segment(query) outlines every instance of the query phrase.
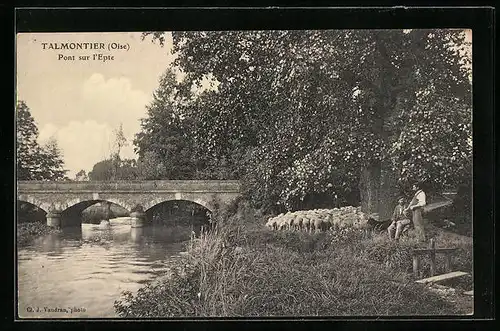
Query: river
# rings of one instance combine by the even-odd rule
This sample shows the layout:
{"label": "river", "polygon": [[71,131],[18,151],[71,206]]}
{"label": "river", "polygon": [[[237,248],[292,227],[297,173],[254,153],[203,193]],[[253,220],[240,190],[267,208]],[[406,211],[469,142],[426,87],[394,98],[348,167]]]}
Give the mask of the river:
{"label": "river", "polygon": [[113,305],[123,291],[130,291],[134,293],[142,286],[168,270],[173,261],[180,257],[191,229],[180,230],[163,226],[151,226],[132,230],[129,218],[111,220],[111,225],[105,228],[98,225],[82,224],[81,228],[68,228],[59,233],[37,238],[33,243],[18,250],[18,312],[20,318],[100,318],[117,317]]}

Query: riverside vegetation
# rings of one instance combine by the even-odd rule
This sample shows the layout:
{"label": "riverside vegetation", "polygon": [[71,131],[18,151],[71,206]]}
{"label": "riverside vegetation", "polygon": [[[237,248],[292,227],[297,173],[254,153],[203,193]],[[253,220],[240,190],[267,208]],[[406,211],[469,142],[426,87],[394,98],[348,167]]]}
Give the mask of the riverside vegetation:
{"label": "riverside vegetation", "polygon": [[45,211],[28,204],[19,204],[17,207],[17,212],[18,218],[16,230],[17,234],[17,246],[20,247],[28,245],[37,238],[48,234],[60,231],[47,226],[45,218]]}
{"label": "riverside vegetation", "polygon": [[31,243],[35,239],[42,236],[52,233],[56,233],[61,231],[47,226],[45,222],[37,221],[32,222],[18,223],[17,228],[17,245],[21,247],[21,246],[25,246]]}
{"label": "riverside vegetation", "polygon": [[[362,231],[350,227],[313,234],[302,231],[271,231],[264,226],[269,217],[241,202],[232,206],[214,211],[212,218],[216,222],[212,229],[189,241],[187,252],[170,274],[146,285],[135,294],[125,292],[120,300],[115,301],[115,309],[120,317],[168,317],[195,316],[200,317],[283,316],[414,315],[462,314],[470,312],[428,290],[424,285],[415,283],[411,275],[411,250],[419,244],[410,234],[398,242],[390,241],[382,234],[369,237]],[[461,247],[453,264],[459,270],[472,271],[472,241],[467,237],[451,234],[431,226],[429,232],[439,243]]]}

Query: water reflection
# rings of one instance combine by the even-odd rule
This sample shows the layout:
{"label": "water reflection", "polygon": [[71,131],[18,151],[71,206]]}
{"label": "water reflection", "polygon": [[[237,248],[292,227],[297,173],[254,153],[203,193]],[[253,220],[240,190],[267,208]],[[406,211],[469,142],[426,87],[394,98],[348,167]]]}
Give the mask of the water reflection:
{"label": "water reflection", "polygon": [[[66,228],[60,233],[47,235],[34,241],[33,244],[18,251],[18,275],[19,317],[60,318],[116,317],[113,306],[114,300],[118,299],[121,292],[126,290],[135,291],[143,284],[164,273],[183,250],[192,230],[192,227],[175,227],[153,226],[141,228],[132,228],[125,218],[117,221],[111,220],[110,227],[102,228],[98,225],[84,224],[80,227]],[[44,308],[46,307],[79,307],[84,309],[73,309],[73,313]],[[199,228],[193,229],[198,232]]]}
{"label": "water reflection", "polygon": [[142,228],[131,228],[130,231],[130,237],[132,242],[140,242],[143,237],[144,233],[144,229]]}

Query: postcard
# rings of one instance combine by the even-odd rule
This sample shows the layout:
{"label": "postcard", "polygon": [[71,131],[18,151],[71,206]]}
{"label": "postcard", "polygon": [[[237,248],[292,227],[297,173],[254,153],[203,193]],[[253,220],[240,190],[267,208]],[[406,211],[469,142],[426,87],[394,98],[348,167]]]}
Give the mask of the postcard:
{"label": "postcard", "polygon": [[17,237],[17,310],[19,319],[177,318],[220,317],[261,318],[276,317],[429,316],[470,315],[474,312],[472,214],[472,29],[313,29],[309,30],[257,30],[18,33],[16,37]]}

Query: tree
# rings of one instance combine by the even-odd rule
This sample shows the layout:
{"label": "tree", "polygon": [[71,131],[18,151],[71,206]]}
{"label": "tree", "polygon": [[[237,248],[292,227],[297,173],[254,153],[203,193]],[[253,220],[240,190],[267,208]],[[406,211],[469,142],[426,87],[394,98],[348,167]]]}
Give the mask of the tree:
{"label": "tree", "polygon": [[92,170],[88,174],[89,179],[93,181],[99,181],[122,180],[133,180],[138,178],[137,171],[137,165],[135,160],[131,159],[126,159],[122,160],[119,157],[114,159],[108,159],[98,162],[94,165]]}
{"label": "tree", "polygon": [[117,170],[116,177],[116,179],[123,180],[133,180],[138,178],[138,174],[137,161],[133,159],[123,159],[125,160],[120,160],[119,166]]}
{"label": "tree", "polygon": [[112,160],[108,159],[96,163],[93,167],[92,171],[88,172],[89,179],[93,181],[105,181],[112,180],[113,178],[114,165]]}
{"label": "tree", "polygon": [[16,120],[17,152],[17,177],[21,180],[31,180],[35,179],[35,172],[38,168],[39,153],[40,149],[37,141],[38,137],[38,129],[31,114],[29,109],[24,101],[19,101],[16,108],[17,114]]}
{"label": "tree", "polygon": [[191,132],[196,126],[194,119],[188,116],[187,110],[190,104],[186,101],[194,96],[190,92],[186,98],[178,97],[177,93],[180,88],[179,83],[176,78],[176,72],[171,68],[167,68],[160,80],[159,86],[153,95],[153,100],[147,108],[147,117],[141,120],[141,131],[136,136],[134,141],[135,149],[139,156],[138,163],[140,177],[146,179],[190,179],[198,176],[199,169],[205,169],[206,160],[201,156],[197,154],[196,142]]}
{"label": "tree", "polygon": [[90,180],[102,181],[117,180],[133,180],[138,178],[137,162],[133,159],[121,159],[120,154],[123,147],[128,143],[123,131],[123,127],[121,123],[120,126],[115,131],[115,139],[113,149],[109,158],[96,163],[93,167],[92,171],[89,172],[88,176]]}
{"label": "tree", "polygon": [[41,153],[41,158],[40,158],[42,173],[43,178],[54,180],[64,179],[67,171],[63,168],[64,162],[62,158],[62,153],[57,143],[57,140],[52,136],[42,148]]}
{"label": "tree", "polygon": [[114,141],[115,149],[115,154],[120,155],[121,149],[127,145],[127,140],[125,136],[123,130],[123,126],[121,122],[120,125],[118,129],[116,130],[115,131],[115,143]]}
{"label": "tree", "polygon": [[123,132],[123,127],[121,122],[119,127],[115,132],[114,150],[111,157],[113,164],[113,172],[112,179],[116,179],[119,167],[121,166],[120,163],[121,163],[120,154],[122,148],[127,145],[127,140]]}
{"label": "tree", "polygon": [[16,115],[17,157],[17,178],[20,180],[60,180],[64,178],[67,171],[63,169],[64,164],[62,154],[57,144],[56,138],[51,138],[44,146],[40,146],[37,141],[38,137],[38,129],[28,107],[24,101],[19,101],[16,107],[17,117]]}
{"label": "tree", "polygon": [[89,178],[85,170],[81,169],[77,174],[76,172],[75,179],[77,181],[88,181],[89,179]]}
{"label": "tree", "polygon": [[156,153],[152,151],[147,151],[141,158],[140,156],[137,164],[139,177],[142,179],[149,180],[167,178],[166,169],[159,157]]}
{"label": "tree", "polygon": [[[407,189],[415,179],[431,181],[434,189],[456,184],[471,174],[471,105],[470,60],[464,54],[464,34],[457,30],[376,30],[325,31],[173,32],[175,63],[186,74],[183,83],[177,85],[176,97],[191,100],[183,108],[185,117],[195,123],[190,132],[198,148],[208,159],[237,159],[229,166],[244,179],[250,196],[258,203],[272,205],[277,203],[289,209],[296,208],[307,196],[328,194],[333,200],[336,196],[345,199],[359,191],[363,211],[378,212],[386,218],[396,194]],[[189,97],[193,88],[208,78],[216,82],[217,90],[202,93],[196,98]],[[161,34],[156,33],[152,38],[160,38]]]}

